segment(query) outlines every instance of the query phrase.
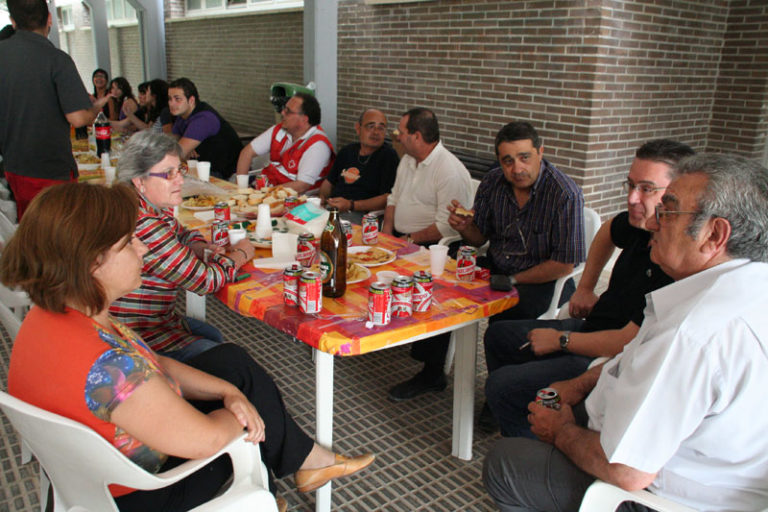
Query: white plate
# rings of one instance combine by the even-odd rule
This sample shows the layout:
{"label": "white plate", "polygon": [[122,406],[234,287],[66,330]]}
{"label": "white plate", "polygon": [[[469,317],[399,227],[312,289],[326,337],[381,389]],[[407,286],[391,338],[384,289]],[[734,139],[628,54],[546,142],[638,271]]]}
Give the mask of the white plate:
{"label": "white plate", "polygon": [[100,169],[101,165],[100,163],[94,164],[84,164],[78,163],[78,170],[95,170]]}
{"label": "white plate", "polygon": [[[396,256],[392,251],[378,247],[376,247],[377,250],[382,251],[388,254],[388,258],[384,261],[375,263],[366,263],[354,260],[350,260],[348,256],[348,260],[361,265],[368,267],[375,267],[387,264],[395,260]],[[353,246],[348,248],[348,255],[352,255],[357,254],[364,253],[370,251],[373,247],[363,246]]]}
{"label": "white plate", "polygon": [[346,281],[348,285],[349,284],[353,284],[361,282],[366,280],[371,277],[371,273],[370,269],[369,269],[363,265],[358,264],[354,264],[362,268],[365,272],[365,276],[355,280],[350,280]]}

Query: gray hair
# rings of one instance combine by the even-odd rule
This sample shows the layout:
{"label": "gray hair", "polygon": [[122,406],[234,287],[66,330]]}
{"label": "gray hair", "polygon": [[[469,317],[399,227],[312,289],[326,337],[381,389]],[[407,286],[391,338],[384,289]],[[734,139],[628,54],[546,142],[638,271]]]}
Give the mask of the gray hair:
{"label": "gray hair", "polygon": [[121,182],[131,183],[132,179],[138,177],[146,177],[152,167],[164,159],[167,155],[172,154],[182,158],[183,152],[176,140],[165,134],[154,133],[150,130],[143,130],[133,135],[124,146],[120,154],[117,169],[117,179]]}
{"label": "gray hair", "polygon": [[686,233],[695,237],[707,219],[718,217],[727,220],[731,227],[731,234],[726,246],[727,254],[734,258],[746,258],[752,261],[768,262],[768,170],[757,162],[736,154],[703,153],[685,158],[678,164],[676,175],[703,173],[708,177],[706,188],[698,199],[698,213],[691,222]]}

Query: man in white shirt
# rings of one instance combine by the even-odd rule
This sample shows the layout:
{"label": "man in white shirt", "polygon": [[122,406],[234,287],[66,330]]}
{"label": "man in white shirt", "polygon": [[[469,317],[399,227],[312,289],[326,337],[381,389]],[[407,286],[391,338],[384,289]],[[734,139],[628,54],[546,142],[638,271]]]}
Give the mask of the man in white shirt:
{"label": "man in white shirt", "polygon": [[[702,154],[683,160],[647,227],[653,232],[650,258],[677,282],[648,294],[645,319],[636,337],[613,359],[573,380],[552,383],[562,398],[562,409],[553,410],[534,403],[529,404],[531,430],[540,439],[504,438],[495,445],[484,463],[484,483],[502,511],[547,510],[577,510],[585,489],[597,478],[629,490],[648,488],[652,492],[699,510],[722,511],[763,510],[768,504],[768,413],[763,405],[768,378],[768,240],[768,170],[738,155]],[[585,409],[578,405],[586,396]]]}
{"label": "man in white shirt", "polygon": [[310,191],[317,191],[333,164],[335,156],[331,142],[319,125],[321,121],[321,110],[317,99],[312,95],[304,93],[297,93],[288,100],[282,111],[282,122],[271,127],[253,140],[241,150],[237,163],[237,174],[248,174],[253,157],[268,154],[270,162],[262,171],[272,185],[282,185],[292,188],[300,194]]}
{"label": "man in white shirt", "polygon": [[458,234],[448,223],[449,212],[447,208],[453,198],[470,205],[472,200],[471,176],[461,161],[447,150],[440,141],[438,121],[433,112],[425,108],[415,108],[402,115],[398,129],[398,139],[404,148],[405,154],[400,161],[394,186],[388,198],[382,228],[383,233],[407,237],[411,241],[423,245],[437,242],[444,237]]}

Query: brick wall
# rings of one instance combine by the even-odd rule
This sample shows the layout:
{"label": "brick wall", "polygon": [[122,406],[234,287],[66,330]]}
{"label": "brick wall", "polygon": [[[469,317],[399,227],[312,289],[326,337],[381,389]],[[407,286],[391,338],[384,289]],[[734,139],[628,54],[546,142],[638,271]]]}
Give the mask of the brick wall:
{"label": "brick wall", "polygon": [[731,2],[731,4],[716,89],[709,140],[709,147],[714,150],[737,151],[762,160],[768,165],[768,61],[768,4],[763,0],[740,0]]}
{"label": "brick wall", "polygon": [[282,81],[301,83],[303,78],[302,59],[302,12],[251,15],[171,22],[166,24],[166,45],[169,81],[184,76],[190,78],[197,85],[202,99],[214,107],[239,131],[259,133],[274,123],[274,110],[269,100],[269,87],[273,82]]}
{"label": "brick wall", "polygon": [[112,72],[112,78],[119,76],[125,77],[132,87],[134,96],[138,95],[138,84],[144,81],[143,76],[143,69],[140,51],[140,42],[138,24],[119,27],[113,27],[109,29],[110,47],[110,56]]}
{"label": "brick wall", "polygon": [[588,204],[605,216],[621,209],[625,203],[619,187],[637,146],[652,137],[675,137],[705,150],[729,2],[725,0],[681,1],[581,0],[496,1],[490,0],[440,0],[427,3],[367,6],[356,0],[339,1],[339,143],[354,140],[352,125],[360,110],[368,106],[383,107],[394,127],[402,111],[420,104],[434,109],[439,117],[444,143],[450,148],[491,157],[493,137],[502,124],[514,119],[530,119],[544,136],[545,155],[582,185]]}

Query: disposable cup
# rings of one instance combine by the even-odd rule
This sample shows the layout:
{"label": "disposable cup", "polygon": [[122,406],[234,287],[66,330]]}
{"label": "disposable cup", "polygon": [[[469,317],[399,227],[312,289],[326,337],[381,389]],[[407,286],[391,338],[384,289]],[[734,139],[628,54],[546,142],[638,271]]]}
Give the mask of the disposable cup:
{"label": "disposable cup", "polygon": [[437,277],[443,274],[447,258],[448,250],[448,246],[434,244],[429,246],[430,256],[430,268],[432,276]]}
{"label": "disposable cup", "polygon": [[210,178],[210,174],[211,164],[210,162],[199,161],[197,165],[197,173],[198,177],[201,181],[208,182]]}
{"label": "disposable cup", "polygon": [[248,188],[249,175],[245,174],[237,174],[236,177],[238,189],[244,189]]}
{"label": "disposable cup", "polygon": [[105,182],[107,185],[111,185],[114,181],[116,176],[116,167],[112,166],[108,166],[103,168],[104,170],[105,178]]}
{"label": "disposable cup", "polygon": [[196,171],[198,163],[198,160],[194,159],[190,160],[187,160],[188,169]]}
{"label": "disposable cup", "polygon": [[246,230],[241,228],[235,229],[228,229],[228,233],[230,245],[235,245],[240,241],[246,239]]}
{"label": "disposable cup", "polygon": [[377,281],[383,282],[387,284],[391,284],[394,279],[399,274],[394,271],[383,270],[385,271],[380,271],[376,273]]}

